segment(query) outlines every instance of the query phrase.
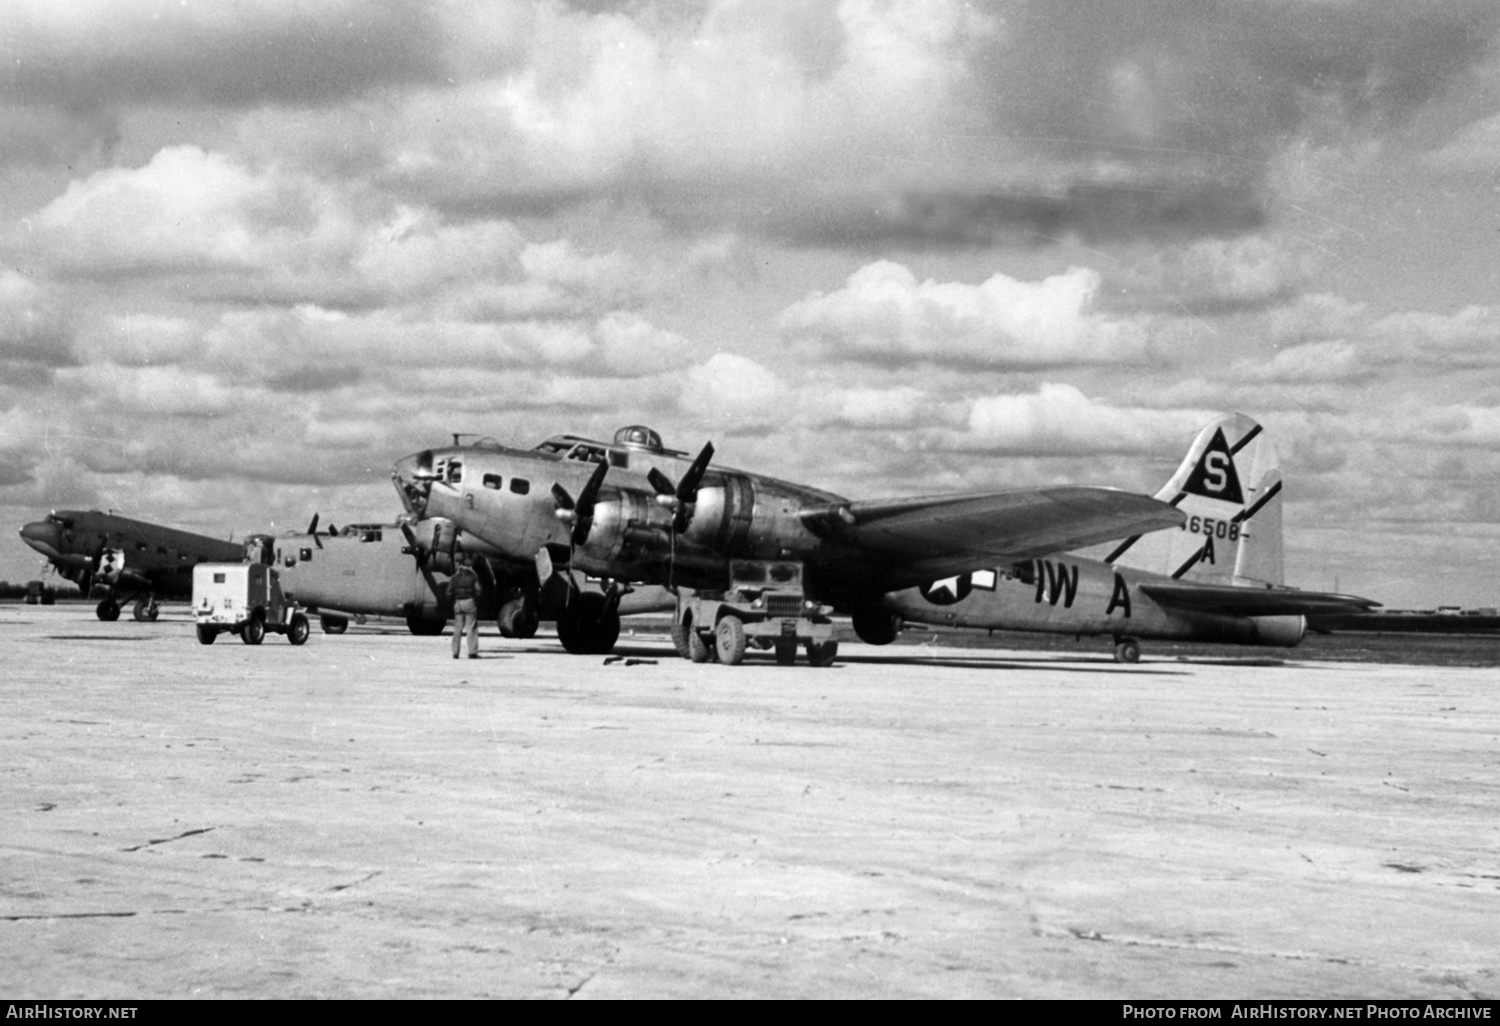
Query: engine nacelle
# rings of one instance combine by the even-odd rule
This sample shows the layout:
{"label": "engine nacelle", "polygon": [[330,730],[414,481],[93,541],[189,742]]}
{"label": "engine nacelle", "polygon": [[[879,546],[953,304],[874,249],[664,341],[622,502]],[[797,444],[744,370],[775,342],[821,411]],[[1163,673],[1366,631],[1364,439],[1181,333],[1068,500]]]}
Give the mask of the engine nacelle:
{"label": "engine nacelle", "polygon": [[106,549],[101,553],[99,567],[95,576],[96,580],[113,587],[117,582],[125,569],[125,553],[123,549]]}
{"label": "engine nacelle", "polygon": [[1304,616],[1262,616],[1250,618],[1254,626],[1258,644],[1275,647],[1296,647],[1305,636],[1308,625]]}

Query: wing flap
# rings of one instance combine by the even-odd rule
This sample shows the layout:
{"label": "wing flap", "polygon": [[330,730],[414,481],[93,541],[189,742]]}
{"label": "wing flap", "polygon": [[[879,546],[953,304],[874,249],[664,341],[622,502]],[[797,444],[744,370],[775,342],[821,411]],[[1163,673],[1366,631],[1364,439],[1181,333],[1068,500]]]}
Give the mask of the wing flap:
{"label": "wing flap", "polygon": [[1140,583],[1140,590],[1162,605],[1204,612],[1241,616],[1307,615],[1364,612],[1381,604],[1373,600],[1351,595],[1284,588],[1266,588],[1190,583],[1178,581],[1166,582],[1151,581]]}

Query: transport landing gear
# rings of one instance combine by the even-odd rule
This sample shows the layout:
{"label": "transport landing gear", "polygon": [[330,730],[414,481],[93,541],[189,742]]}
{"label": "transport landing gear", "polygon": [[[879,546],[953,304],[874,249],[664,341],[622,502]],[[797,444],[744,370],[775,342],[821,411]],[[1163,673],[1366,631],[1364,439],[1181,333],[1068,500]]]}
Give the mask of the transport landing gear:
{"label": "transport landing gear", "polygon": [[447,620],[429,619],[414,613],[407,616],[406,621],[410,633],[419,636],[436,636],[442,634],[447,625]]}
{"label": "transport landing gear", "polygon": [[157,620],[159,612],[159,604],[152,598],[141,598],[134,603],[133,612],[134,619],[139,622],[153,622]]}
{"label": "transport landing gear", "polygon": [[320,617],[320,625],[324,634],[343,634],[347,629],[349,622],[347,618],[325,614]]}
{"label": "transport landing gear", "polygon": [[1120,663],[1129,664],[1139,663],[1140,657],[1140,646],[1138,641],[1132,638],[1122,637],[1116,639],[1115,654],[1115,660]]}
{"label": "transport landing gear", "polygon": [[118,620],[120,613],[120,605],[111,597],[107,597],[99,602],[96,608],[96,615],[99,620],[109,622]]}

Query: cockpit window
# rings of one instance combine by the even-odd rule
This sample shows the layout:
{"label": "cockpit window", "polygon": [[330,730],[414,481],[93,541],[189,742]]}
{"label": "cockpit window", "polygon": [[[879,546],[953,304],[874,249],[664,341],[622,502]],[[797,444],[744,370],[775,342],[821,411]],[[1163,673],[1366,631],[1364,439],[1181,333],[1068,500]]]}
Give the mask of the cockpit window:
{"label": "cockpit window", "polygon": [[571,460],[584,461],[596,463],[602,463],[606,462],[605,450],[598,446],[582,443],[578,443],[566,457]]}
{"label": "cockpit window", "polygon": [[455,459],[449,461],[447,469],[446,479],[447,483],[456,485],[462,483],[463,472],[462,461]]}

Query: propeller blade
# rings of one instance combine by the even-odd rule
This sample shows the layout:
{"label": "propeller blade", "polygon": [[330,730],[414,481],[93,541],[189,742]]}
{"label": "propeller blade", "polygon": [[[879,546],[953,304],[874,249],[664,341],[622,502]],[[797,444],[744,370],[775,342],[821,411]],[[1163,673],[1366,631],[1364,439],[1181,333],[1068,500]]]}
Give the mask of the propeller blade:
{"label": "propeller blade", "polygon": [[681,533],[687,529],[693,517],[699,487],[714,453],[714,446],[709,441],[704,447],[677,485],[676,496],[678,503],[674,520],[674,531]]}
{"label": "propeller blade", "polygon": [[583,545],[587,540],[593,524],[596,501],[609,468],[607,463],[599,463],[578,498],[576,509],[576,519],[573,525],[571,540],[573,545]]}
{"label": "propeller blade", "polygon": [[564,487],[555,482],[550,489],[555,503],[558,509],[564,511],[573,511],[575,507],[574,500]]}
{"label": "propeller blade", "polygon": [[419,567],[424,566],[426,552],[419,542],[410,524],[403,521],[399,526],[408,543],[409,548]]}
{"label": "propeller blade", "polygon": [[658,468],[652,467],[648,474],[648,479],[659,496],[676,496],[676,487],[668,477]]}

